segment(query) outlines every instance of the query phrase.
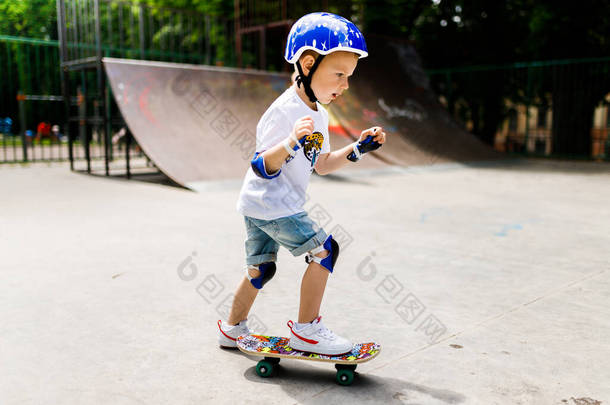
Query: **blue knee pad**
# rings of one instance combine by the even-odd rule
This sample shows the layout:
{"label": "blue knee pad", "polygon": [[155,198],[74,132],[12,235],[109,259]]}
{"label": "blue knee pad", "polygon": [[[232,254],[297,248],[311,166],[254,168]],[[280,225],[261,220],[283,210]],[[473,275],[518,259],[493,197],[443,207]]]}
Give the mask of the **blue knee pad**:
{"label": "blue knee pad", "polygon": [[[325,268],[331,273],[333,272],[334,266],[338,257],[340,249],[338,244],[332,237],[330,234],[324,242],[323,245],[313,250],[307,255],[305,259],[307,263],[315,262],[319,264]],[[314,255],[326,249],[330,253],[324,258],[320,258]]]}
{"label": "blue knee pad", "polygon": [[257,266],[248,266],[248,268],[254,268],[259,270],[260,274],[258,277],[254,278],[251,277],[247,269],[246,268],[248,278],[251,283],[256,289],[260,289],[271,279],[272,279],[275,274],[276,270],[276,264],[273,262],[267,262],[261,264]]}

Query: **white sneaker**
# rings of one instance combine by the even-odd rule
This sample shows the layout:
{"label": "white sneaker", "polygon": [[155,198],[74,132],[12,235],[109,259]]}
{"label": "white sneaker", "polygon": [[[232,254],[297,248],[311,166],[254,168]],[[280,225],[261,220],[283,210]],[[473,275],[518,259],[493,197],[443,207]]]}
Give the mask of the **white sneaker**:
{"label": "white sneaker", "polygon": [[326,355],[334,355],[343,354],[351,351],[353,347],[352,343],[348,340],[337,335],[323,325],[321,321],[321,315],[313,321],[300,329],[292,321],[288,321],[288,326],[291,330],[290,339],[289,343],[290,347],[296,350],[316,353]]}
{"label": "white sneaker", "polygon": [[219,331],[218,336],[218,342],[221,347],[229,348],[233,348],[237,347],[236,341],[239,336],[252,334],[250,330],[246,324],[247,320],[243,320],[236,325],[223,325],[221,319],[218,322]]}

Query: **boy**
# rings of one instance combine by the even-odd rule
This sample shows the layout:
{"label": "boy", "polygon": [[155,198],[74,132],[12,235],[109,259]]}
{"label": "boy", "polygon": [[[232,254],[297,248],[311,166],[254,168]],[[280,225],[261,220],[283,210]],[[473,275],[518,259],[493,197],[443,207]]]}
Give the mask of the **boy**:
{"label": "boy", "polygon": [[301,18],[292,27],[288,37],[285,56],[287,62],[295,65],[298,75],[294,84],[273,102],[258,123],[256,152],[244,181],[237,206],[238,211],[244,215],[247,234],[245,242],[247,273],[237,289],[229,317],[225,324],[219,321],[219,344],[223,347],[235,347],[237,336],[249,334],[246,318],[258,292],[275,274],[277,254],[280,245],[286,247],[295,257],[307,253],[306,260],[308,266],[302,280],[298,323],[289,322],[291,347],[298,350],[330,355],[346,353],[352,349],[352,343],[348,339],[338,336],[323,325],[319,311],[328,276],[332,273],[339,253],[339,244],[315,225],[303,209],[306,189],[313,169],[321,176],[335,171],[352,161],[356,161],[365,153],[380,147],[385,141],[385,134],[380,126],[362,131],[359,141],[330,153],[328,129],[328,113],[319,103],[328,104],[348,88],[348,77],[353,74],[359,58],[368,56],[363,36],[355,25],[342,17],[329,13],[312,13]]}

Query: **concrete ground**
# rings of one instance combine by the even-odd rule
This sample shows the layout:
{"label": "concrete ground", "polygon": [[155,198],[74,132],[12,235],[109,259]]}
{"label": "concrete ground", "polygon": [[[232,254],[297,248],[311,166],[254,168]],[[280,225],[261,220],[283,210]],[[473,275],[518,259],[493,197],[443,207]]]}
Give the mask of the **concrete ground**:
{"label": "concrete ground", "polygon": [[[256,358],[216,347],[217,320],[225,315],[234,288],[242,275],[244,226],[234,208],[240,182],[212,183],[208,191],[196,193],[175,187],[72,173],[63,165],[0,168],[0,404],[158,404],[247,403],[558,404],[610,404],[610,164],[530,160],[480,165],[447,165],[368,172],[313,179],[306,208],[326,229],[341,237],[343,251],[328,285],[322,308],[325,324],[353,340],[381,342],[383,349],[379,357],[358,367],[359,374],[350,388],[334,384],[334,368],[329,364],[282,360],[280,374],[270,380],[255,375]],[[259,332],[286,334],[286,321],[297,317],[299,280],[306,265],[281,249],[277,275],[260,294],[249,319]]]}

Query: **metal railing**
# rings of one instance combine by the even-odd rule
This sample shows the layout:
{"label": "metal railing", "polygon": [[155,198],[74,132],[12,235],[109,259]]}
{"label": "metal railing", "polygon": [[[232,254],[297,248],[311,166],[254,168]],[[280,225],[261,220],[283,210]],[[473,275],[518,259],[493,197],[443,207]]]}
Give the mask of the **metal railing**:
{"label": "metal railing", "polygon": [[[0,80],[0,163],[15,163],[64,161],[68,160],[70,155],[68,141],[63,123],[64,109],[61,87],[58,41],[6,36],[0,36],[0,76],[5,80]],[[77,160],[94,159],[102,159],[104,155],[99,129],[94,127],[88,129],[82,124],[74,137],[73,159]],[[85,112],[81,109],[88,103],[93,111],[98,107],[95,99],[85,100],[81,91],[77,96],[71,97],[71,104],[78,112],[74,119],[78,121],[85,119]],[[115,142],[110,152],[113,158],[124,158],[126,151],[123,145],[126,140],[115,137]],[[125,124],[116,113],[111,123],[112,135],[118,133]],[[142,152],[134,141],[131,150],[134,156],[142,156]],[[56,125],[60,128],[53,130]]]}
{"label": "metal railing", "polygon": [[544,61],[428,70],[432,85],[449,112],[470,131],[500,151],[526,155],[597,159],[610,159],[610,57]]}
{"label": "metal railing", "polygon": [[98,39],[103,56],[191,63],[234,65],[233,42],[233,21],[223,16],[208,15],[195,11],[154,7],[132,1],[102,0],[61,0],[58,5],[65,22],[65,37],[67,48],[64,62],[82,62],[97,57]]}
{"label": "metal railing", "polygon": [[[113,138],[113,118],[120,115],[113,99],[110,95],[111,90],[106,82],[102,62],[102,57],[116,57],[219,65],[234,64],[233,22],[223,15],[207,15],[200,12],[148,6],[140,2],[115,0],[57,0],[58,29],[62,75],[62,94],[66,100],[78,87],[83,96],[77,110],[69,103],[64,103],[64,115],[67,121],[71,168],[74,169],[72,149],[75,132],[84,144],[87,163],[87,173],[91,171],[90,133],[100,134],[101,152],[104,158],[105,174],[109,175],[111,162],[115,157]],[[128,178],[130,171],[128,154],[125,167]],[[128,131],[126,137],[130,140]]]}
{"label": "metal railing", "polygon": [[[123,137],[117,135],[125,125],[107,87],[99,88],[97,78],[91,68],[100,70],[100,56],[146,59],[199,64],[235,65],[233,21],[223,16],[213,16],[191,11],[153,7],[136,2],[109,0],[58,0],[58,15],[64,18],[65,54],[60,56],[60,41],[28,38],[0,35],[0,78],[0,117],[0,163],[81,159],[123,158],[126,150],[118,147],[127,140],[131,140],[128,133]],[[62,79],[67,82],[71,101],[67,106],[62,101],[67,97],[62,88]],[[43,122],[49,126],[60,125],[59,133],[47,133]],[[142,153],[135,141],[130,143],[135,153]],[[7,117],[12,125],[3,125]],[[113,139],[118,141],[119,146],[112,143]]]}
{"label": "metal railing", "polygon": [[[63,108],[59,101],[63,99],[57,95],[61,93],[58,46],[57,41],[41,40],[0,35],[0,76],[5,80],[0,80],[0,119],[12,124],[0,126],[0,163],[12,163],[45,160],[43,161],[63,160],[67,158],[67,150],[58,133],[54,136],[50,135],[51,125],[60,123],[54,118],[62,116]],[[38,127],[41,122],[48,122],[49,135],[46,131],[47,125],[40,125],[41,132]]]}

